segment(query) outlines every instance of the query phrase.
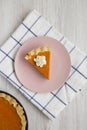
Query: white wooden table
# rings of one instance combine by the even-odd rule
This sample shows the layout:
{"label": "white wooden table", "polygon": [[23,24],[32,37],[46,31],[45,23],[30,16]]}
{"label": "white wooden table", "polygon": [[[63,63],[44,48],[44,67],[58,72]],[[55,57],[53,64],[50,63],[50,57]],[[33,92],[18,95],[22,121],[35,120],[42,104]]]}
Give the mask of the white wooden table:
{"label": "white wooden table", "polygon": [[[87,53],[87,0],[0,0],[0,46],[1,44],[2,46],[5,41],[21,22],[31,9],[35,9],[44,15],[47,20],[53,25],[62,33],[72,41],[81,49],[85,52]],[[87,128],[87,84],[85,85],[85,89],[79,94],[74,99],[71,104],[68,105],[59,116],[56,120],[52,121],[50,120],[44,115],[33,105],[16,89],[5,79],[1,76],[0,77],[0,90],[3,90],[10,93],[18,98],[25,108],[25,109],[27,113],[29,124],[29,130],[86,130]]]}

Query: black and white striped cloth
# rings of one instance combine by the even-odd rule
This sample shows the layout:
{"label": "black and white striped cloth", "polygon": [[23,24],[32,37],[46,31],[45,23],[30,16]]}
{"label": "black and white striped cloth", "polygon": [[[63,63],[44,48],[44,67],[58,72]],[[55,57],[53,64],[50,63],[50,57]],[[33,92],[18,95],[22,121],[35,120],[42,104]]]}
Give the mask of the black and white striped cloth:
{"label": "black and white striped cloth", "polygon": [[[61,111],[66,107],[66,105],[70,103],[75,95],[82,89],[85,87],[83,87],[87,80],[87,55],[82,52],[73,44],[66,38],[61,34],[52,26],[47,22],[43,16],[39,14],[36,10],[33,10],[25,19],[17,29],[9,38],[3,45],[0,49],[0,72],[2,76],[3,76],[17,88],[21,92],[36,106],[46,115],[51,119],[52,119],[56,118]],[[54,38],[61,42],[66,48],[70,54],[71,60],[71,64],[72,64],[71,68],[71,72],[67,81],[61,88],[52,92],[44,94],[36,93],[34,93],[28,90],[23,86],[21,84],[17,79],[15,75],[15,72],[13,67],[14,59],[16,53],[20,46],[22,46],[23,42],[30,38],[41,36],[45,35],[43,36],[49,36]]]}

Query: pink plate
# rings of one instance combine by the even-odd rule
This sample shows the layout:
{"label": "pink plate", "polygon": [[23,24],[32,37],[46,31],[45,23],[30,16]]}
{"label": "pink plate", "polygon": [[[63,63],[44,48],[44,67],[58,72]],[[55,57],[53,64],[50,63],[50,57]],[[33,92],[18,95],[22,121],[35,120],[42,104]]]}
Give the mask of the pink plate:
{"label": "pink plate", "polygon": [[[37,92],[49,92],[54,90],[62,86],[66,80],[70,72],[71,65],[70,58],[70,57],[67,51],[63,45],[58,41],[52,38],[44,36],[40,36],[42,37],[32,38],[27,40],[18,51],[15,58],[15,71],[18,79],[25,87],[26,88],[32,91]],[[30,64],[24,59],[25,56],[28,51],[30,51],[35,48],[39,47],[41,46],[50,46],[52,51],[51,58],[51,79],[49,80],[47,79]]]}

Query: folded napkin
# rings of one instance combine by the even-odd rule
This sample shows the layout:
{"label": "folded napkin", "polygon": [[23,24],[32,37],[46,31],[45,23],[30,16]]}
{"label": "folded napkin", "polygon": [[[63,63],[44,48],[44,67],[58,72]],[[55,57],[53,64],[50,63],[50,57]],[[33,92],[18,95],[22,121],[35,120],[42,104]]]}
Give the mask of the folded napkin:
{"label": "folded napkin", "polygon": [[[87,55],[83,53],[73,44],[66,38],[61,34],[52,26],[45,20],[43,16],[38,13],[37,11],[33,10],[25,19],[17,29],[9,38],[5,43],[0,49],[0,72],[2,76],[3,76],[10,82],[21,92],[36,106],[46,115],[51,119],[52,119],[56,118],[61,111],[66,107],[66,105],[70,103],[77,93],[83,89],[83,85],[87,82]],[[71,61],[71,72],[68,79],[62,87],[61,85],[61,88],[51,92],[43,94],[41,93],[35,93],[28,90],[17,80],[15,73],[14,66],[13,68],[14,58],[16,53],[19,48],[28,38],[38,37],[39,36],[49,36],[54,38],[61,42],[66,48],[69,53],[70,53]]]}

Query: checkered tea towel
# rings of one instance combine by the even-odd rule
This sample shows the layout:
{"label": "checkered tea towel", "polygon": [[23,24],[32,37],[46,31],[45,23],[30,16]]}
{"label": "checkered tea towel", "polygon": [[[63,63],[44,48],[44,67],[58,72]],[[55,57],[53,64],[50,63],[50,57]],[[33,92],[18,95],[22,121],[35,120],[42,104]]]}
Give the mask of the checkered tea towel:
{"label": "checkered tea towel", "polygon": [[[0,49],[0,71],[1,75],[5,77],[8,81],[12,83],[14,87],[15,87],[21,92],[36,106],[46,115],[51,119],[52,119],[56,118],[61,111],[66,107],[66,105],[70,103],[73,98],[80,90],[84,88],[83,86],[87,81],[87,55],[83,53],[73,44],[66,38],[61,34],[52,26],[46,21],[44,17],[35,10],[33,10],[25,19],[17,29],[9,38],[3,45]],[[68,79],[65,83],[61,88],[51,92],[43,94],[41,93],[35,93],[28,90],[18,81],[15,75],[15,71],[13,66],[14,62],[14,58],[18,49],[19,49],[24,42],[25,41],[29,38],[37,37],[40,36],[49,36],[54,38],[61,42],[61,44],[63,44],[69,53],[71,58],[71,72]]]}

